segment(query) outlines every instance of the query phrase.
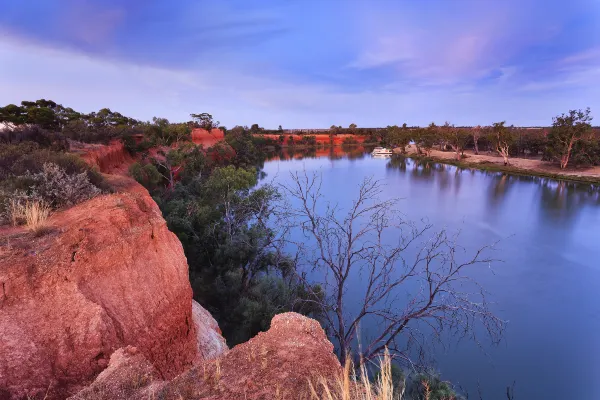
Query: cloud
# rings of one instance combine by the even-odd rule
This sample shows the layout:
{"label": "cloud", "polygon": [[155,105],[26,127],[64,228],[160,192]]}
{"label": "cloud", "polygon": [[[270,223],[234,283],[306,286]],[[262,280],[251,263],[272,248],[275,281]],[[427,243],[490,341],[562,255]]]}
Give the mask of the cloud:
{"label": "cloud", "polygon": [[90,0],[57,0],[55,7],[48,7],[48,3],[41,3],[26,9],[23,5],[10,4],[8,13],[0,14],[0,28],[13,38],[43,46],[142,64],[188,67],[203,62],[219,53],[219,58],[260,45],[285,33],[288,29],[278,20],[278,14],[258,7],[249,9],[226,2],[193,1],[187,0],[171,3],[150,0],[146,1],[133,0],[126,2]]}
{"label": "cloud", "polygon": [[[567,109],[581,106],[561,97],[532,98],[512,93],[497,92],[492,88],[483,90],[426,88],[414,87],[407,90],[349,91],[334,85],[297,83],[259,74],[248,75],[231,68],[215,68],[208,64],[204,68],[187,71],[138,65],[121,61],[105,60],[62,50],[52,50],[17,44],[0,44],[0,88],[0,104],[17,103],[24,99],[48,98],[86,112],[106,107],[140,119],[149,119],[153,116],[163,116],[176,121],[186,121],[192,112],[211,112],[226,126],[257,123],[273,128],[281,124],[285,127],[327,127],[334,123],[346,126],[353,121],[360,126],[383,126],[405,122],[424,125],[432,121],[442,123],[447,120],[457,124],[488,124],[497,120],[506,120],[510,123],[532,125],[550,123],[552,116]],[[581,100],[590,100],[583,92]]]}
{"label": "cloud", "polygon": [[86,112],[107,107],[144,120],[158,115],[174,120],[186,120],[191,112],[209,111],[227,126],[257,123],[269,127],[324,127],[354,122],[361,126],[383,126],[405,122],[412,124],[450,121],[456,124],[485,124],[505,119],[514,124],[549,124],[552,116],[571,108],[589,106],[600,109],[598,75],[600,36],[590,35],[594,21],[572,7],[550,15],[531,6],[540,0],[489,2],[462,0],[454,2],[428,0],[426,8],[422,2],[352,2],[343,10],[334,2],[270,2],[194,2],[187,0],[171,4],[157,1],[86,1],[79,9],[66,7],[71,0],[57,0],[56,7],[42,1],[30,12],[12,2],[0,18],[0,104],[44,97]]}

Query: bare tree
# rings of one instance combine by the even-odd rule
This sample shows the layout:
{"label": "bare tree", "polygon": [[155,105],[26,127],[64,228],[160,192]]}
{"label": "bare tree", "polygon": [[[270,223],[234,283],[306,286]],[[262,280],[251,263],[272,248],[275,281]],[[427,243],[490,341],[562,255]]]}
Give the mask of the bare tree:
{"label": "bare tree", "polygon": [[[457,333],[478,340],[473,327],[478,322],[482,323],[493,341],[499,341],[505,323],[490,312],[483,290],[463,272],[470,267],[487,265],[491,260],[483,256],[487,246],[465,258],[465,250],[456,243],[456,236],[451,236],[444,230],[430,235],[431,225],[425,223],[420,227],[403,219],[396,209],[397,200],[378,200],[382,190],[382,183],[368,177],[359,186],[358,196],[347,211],[326,202],[321,192],[321,180],[316,174],[292,173],[291,184],[282,187],[297,206],[290,206],[291,224],[301,229],[305,236],[303,243],[296,243],[299,249],[298,268],[309,267],[324,275],[321,284],[327,296],[315,297],[329,332],[338,343],[339,356],[342,363],[355,354],[362,360],[370,360],[382,353],[386,347],[397,357],[410,361],[413,345],[422,350],[429,334],[439,338],[442,332]],[[379,324],[379,331],[358,349],[352,347],[358,338],[361,323],[368,319]],[[359,275],[364,288],[362,293],[349,292],[350,277]],[[359,309],[348,305],[349,298],[354,299],[361,297]],[[305,273],[297,272],[308,288],[312,287]],[[466,290],[470,285],[475,291]]]}

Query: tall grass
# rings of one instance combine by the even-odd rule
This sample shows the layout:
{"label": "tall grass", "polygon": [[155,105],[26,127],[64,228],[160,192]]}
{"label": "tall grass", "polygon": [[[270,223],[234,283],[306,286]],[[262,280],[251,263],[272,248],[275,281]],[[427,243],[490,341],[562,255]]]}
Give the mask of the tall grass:
{"label": "tall grass", "polygon": [[328,380],[323,377],[318,378],[316,385],[309,381],[309,387],[312,400],[402,400],[404,393],[404,384],[399,392],[395,390],[394,383],[392,377],[392,364],[390,354],[386,348],[384,355],[379,361],[379,373],[374,381],[370,380],[367,369],[364,363],[361,364],[359,370],[360,377],[356,376],[355,370],[351,361],[347,360],[342,374],[335,380]]}
{"label": "tall grass", "polygon": [[17,226],[25,221],[25,208],[23,204],[17,199],[12,198],[7,204],[7,218],[10,219],[12,226]]}
{"label": "tall grass", "polygon": [[46,221],[49,215],[50,211],[50,207],[43,201],[27,201],[25,204],[23,214],[24,212],[26,227],[31,231],[37,234],[43,232],[46,228]]}

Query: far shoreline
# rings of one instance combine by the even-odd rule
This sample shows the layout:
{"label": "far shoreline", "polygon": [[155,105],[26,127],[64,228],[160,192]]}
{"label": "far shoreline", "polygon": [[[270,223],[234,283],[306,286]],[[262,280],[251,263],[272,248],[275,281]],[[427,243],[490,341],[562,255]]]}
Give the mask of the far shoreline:
{"label": "far shoreline", "polygon": [[395,155],[420,160],[435,162],[449,165],[453,165],[461,168],[476,169],[484,171],[501,172],[513,175],[539,177],[563,181],[590,184],[600,184],[600,167],[591,167],[576,169],[561,170],[552,164],[538,159],[531,159],[515,157],[509,159],[509,165],[505,166],[502,157],[494,155],[481,154],[477,155],[470,151],[465,151],[465,157],[460,160],[455,160],[455,152],[449,151],[432,150],[429,156],[416,154],[416,149],[410,147],[406,153],[402,154],[398,147],[393,150]]}

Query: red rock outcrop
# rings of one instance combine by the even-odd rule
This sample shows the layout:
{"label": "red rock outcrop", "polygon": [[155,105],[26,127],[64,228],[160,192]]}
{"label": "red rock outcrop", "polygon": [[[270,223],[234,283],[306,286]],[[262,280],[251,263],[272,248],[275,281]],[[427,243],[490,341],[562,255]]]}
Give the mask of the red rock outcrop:
{"label": "red rock outcrop", "polygon": [[[328,134],[319,134],[295,135],[284,134],[284,142],[281,144],[284,146],[289,146],[289,137],[291,136],[296,144],[300,143],[304,136],[314,136],[317,144],[330,145],[333,138],[333,146],[340,146],[346,138],[350,138],[356,140],[357,143],[362,144],[367,138],[367,136],[362,135],[342,134],[334,135],[332,139]],[[279,140],[279,135],[273,134],[264,134],[263,137],[268,138],[275,140]]]}
{"label": "red rock outcrop", "polygon": [[[50,217],[51,231],[37,238],[23,230],[3,237],[0,246],[0,399],[49,394],[47,398],[63,398],[90,382],[107,366],[111,354],[120,347],[132,345],[152,364],[159,378],[172,378],[203,358],[216,356],[226,348],[211,314],[200,312],[197,305],[192,313],[192,293],[188,277],[188,268],[181,244],[175,235],[169,231],[157,205],[143,188],[130,180],[126,183],[130,192],[101,196]],[[198,338],[203,350],[198,352]]]}
{"label": "red rock outcrop", "polygon": [[121,141],[116,140],[107,145],[99,144],[92,144],[73,142],[70,143],[72,152],[78,154],[89,164],[98,168],[101,173],[121,173],[126,172],[130,164],[134,162],[133,158],[129,154]]}
{"label": "red rock outcrop", "polygon": [[342,373],[342,368],[333,353],[333,346],[327,339],[323,330],[316,321],[294,313],[286,313],[275,316],[268,331],[259,334],[248,342],[237,346],[217,359],[197,366],[170,381],[156,381],[156,372],[152,370],[146,360],[131,348],[119,350],[111,356],[110,365],[91,386],[74,396],[72,400],[146,399],[154,398],[167,400],[192,399],[242,399],[246,400],[269,399],[310,399],[309,380],[316,382],[321,378],[336,381]]}
{"label": "red rock outcrop", "polygon": [[197,128],[193,129],[191,135],[193,144],[202,145],[206,148],[210,147],[224,139],[224,134],[222,130],[218,129],[212,129],[210,133],[205,129]]}

